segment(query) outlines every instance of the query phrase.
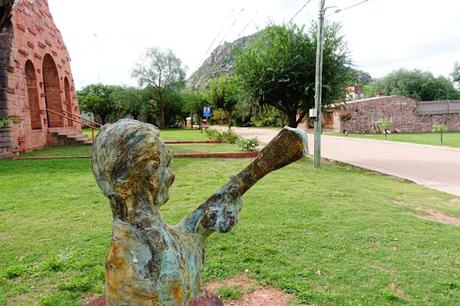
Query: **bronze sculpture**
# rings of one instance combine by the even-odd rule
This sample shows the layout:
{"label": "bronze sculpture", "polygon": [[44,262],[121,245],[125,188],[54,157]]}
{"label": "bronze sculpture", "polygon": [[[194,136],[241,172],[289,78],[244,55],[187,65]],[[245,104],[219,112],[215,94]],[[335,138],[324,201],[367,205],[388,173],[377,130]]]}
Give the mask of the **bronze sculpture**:
{"label": "bronze sculpture", "polygon": [[104,126],[97,137],[93,149],[93,171],[97,181],[105,196],[109,198],[114,218],[112,240],[106,263],[106,303],[111,306],[132,305],[191,305],[207,294],[201,290],[201,273],[204,261],[204,241],[213,232],[227,233],[237,223],[242,204],[241,196],[261,178],[271,171],[278,169],[299,159],[306,154],[306,134],[300,130],[285,128],[258,156],[248,167],[238,174],[206,201],[175,226],[170,226],[163,221],[158,208],[169,200],[169,188],[175,179],[171,169],[172,154],[159,138],[159,131],[152,125],[132,120],[121,120],[114,124]]}

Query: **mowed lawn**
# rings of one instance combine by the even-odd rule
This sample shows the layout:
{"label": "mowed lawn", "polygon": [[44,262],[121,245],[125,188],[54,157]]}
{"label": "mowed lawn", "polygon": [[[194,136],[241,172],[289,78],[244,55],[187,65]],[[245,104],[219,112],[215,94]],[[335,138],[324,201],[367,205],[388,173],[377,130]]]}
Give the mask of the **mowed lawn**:
{"label": "mowed lawn", "polygon": [[[20,158],[41,157],[87,157],[91,156],[92,146],[55,146],[53,147],[48,147],[43,149],[21,154]],[[231,152],[238,152],[242,149],[236,144],[232,144],[221,143],[217,144],[167,144],[167,147],[174,153],[200,153]]]}
{"label": "mowed lawn", "polygon": [[[208,141],[209,139],[205,131],[201,131],[197,129],[190,129],[172,128],[168,128],[160,131],[161,138],[167,141],[185,141],[183,140],[192,141]],[[91,129],[86,128],[82,130],[83,134],[91,138]],[[98,130],[95,130],[95,135],[97,135]]]}
{"label": "mowed lawn", "polygon": [[[398,133],[396,134],[391,134],[387,136],[387,141],[393,141],[413,143],[419,144],[436,145],[440,146],[440,135],[433,133]],[[443,134],[443,146],[449,147],[460,148],[460,132],[451,132]],[[378,140],[385,140],[385,136],[382,134],[350,134],[346,136],[342,134],[335,133],[334,136],[339,136],[360,138]]]}
{"label": "mowed lawn", "polygon": [[[215,234],[209,238],[206,251],[205,280],[223,279],[245,273],[262,284],[275,286],[294,296],[297,302],[318,305],[458,305],[460,300],[460,227],[419,219],[430,209],[460,218],[460,199],[398,179],[340,165],[325,163],[319,171],[313,171],[311,160],[303,160],[267,176],[244,196],[244,205],[239,224],[229,234]],[[112,217],[108,202],[97,187],[90,170],[90,159],[69,159],[65,160],[36,160],[0,161],[0,305],[82,305],[85,300],[104,294],[104,261],[111,237]],[[208,159],[175,159],[173,166],[177,178],[171,190],[171,199],[162,209],[162,214],[173,225],[225,183],[231,175],[243,169],[250,160]]]}

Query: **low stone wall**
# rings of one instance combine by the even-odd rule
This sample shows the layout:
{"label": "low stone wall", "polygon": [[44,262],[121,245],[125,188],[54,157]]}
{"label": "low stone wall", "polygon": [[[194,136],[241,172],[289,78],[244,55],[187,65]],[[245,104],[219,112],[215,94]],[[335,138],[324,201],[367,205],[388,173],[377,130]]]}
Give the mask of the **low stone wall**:
{"label": "low stone wall", "polygon": [[[391,122],[391,126],[390,130],[394,132],[431,132],[433,125],[439,123],[446,124],[450,131],[460,131],[460,113],[457,112],[428,114],[417,111],[417,101],[410,98],[399,96],[391,96],[387,97],[379,97],[349,102],[341,106],[336,111],[342,116],[344,115],[350,118],[347,122],[340,122],[340,131],[346,130],[349,133],[380,133],[379,122],[383,119],[387,119]],[[450,104],[456,107],[460,102],[455,101],[451,101]],[[438,103],[447,103],[440,100]]]}

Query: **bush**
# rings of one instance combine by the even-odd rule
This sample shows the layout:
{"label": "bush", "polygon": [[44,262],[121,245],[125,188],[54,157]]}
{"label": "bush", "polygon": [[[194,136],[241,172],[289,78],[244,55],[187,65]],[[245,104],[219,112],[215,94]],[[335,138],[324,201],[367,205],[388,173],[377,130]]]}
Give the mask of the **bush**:
{"label": "bush", "polygon": [[222,133],[221,131],[224,142],[227,142],[231,144],[234,144],[238,142],[240,138],[236,133],[230,130],[227,131],[223,131]]}
{"label": "bush", "polygon": [[242,150],[247,151],[253,151],[258,147],[260,142],[259,141],[257,138],[252,138],[250,139],[244,139],[240,140],[239,145]]}
{"label": "bush", "polygon": [[240,138],[239,137],[236,133],[230,130],[231,131],[220,131],[212,129],[208,129],[207,128],[206,133],[210,139],[215,140],[221,142],[231,143],[232,144],[237,143]]}

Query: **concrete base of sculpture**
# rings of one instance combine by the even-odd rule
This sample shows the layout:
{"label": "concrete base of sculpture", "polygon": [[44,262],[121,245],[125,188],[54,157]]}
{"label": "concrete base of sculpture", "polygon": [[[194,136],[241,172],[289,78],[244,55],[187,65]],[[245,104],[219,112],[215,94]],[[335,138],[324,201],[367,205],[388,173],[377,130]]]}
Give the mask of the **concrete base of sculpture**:
{"label": "concrete base of sculpture", "polygon": [[161,217],[160,207],[169,200],[169,188],[175,179],[172,170],[172,153],[159,138],[159,130],[151,125],[132,120],[121,120],[114,124],[103,126],[94,142],[92,168],[97,182],[103,193],[109,200],[113,215],[112,239],[106,261],[105,277],[106,281],[106,294],[105,301],[108,306],[218,306],[223,305],[219,299],[203,291],[201,278],[204,261],[204,247],[206,238],[214,232],[227,233],[237,224],[242,206],[241,196],[265,175],[298,160],[306,154],[306,134],[301,130],[284,128],[259,154],[249,165],[175,226],[168,225]]}

